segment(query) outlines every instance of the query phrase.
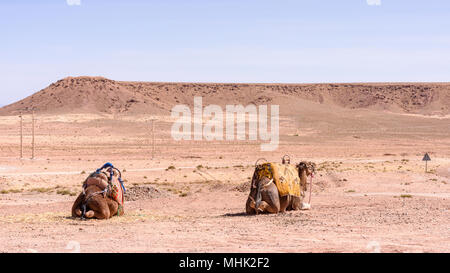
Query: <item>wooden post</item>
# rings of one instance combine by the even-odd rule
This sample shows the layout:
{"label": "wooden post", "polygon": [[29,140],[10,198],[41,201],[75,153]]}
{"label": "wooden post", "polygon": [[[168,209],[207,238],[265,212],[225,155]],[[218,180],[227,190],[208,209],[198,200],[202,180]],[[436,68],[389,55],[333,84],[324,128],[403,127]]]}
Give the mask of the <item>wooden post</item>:
{"label": "wooden post", "polygon": [[427,173],[427,162],[429,161],[425,161],[426,163],[425,169],[425,173]]}
{"label": "wooden post", "polygon": [[30,159],[34,159],[35,157],[35,116],[34,111],[33,109],[32,116],[32,158]]}
{"label": "wooden post", "polygon": [[20,114],[20,159],[23,159],[23,120],[22,111]]}
{"label": "wooden post", "polygon": [[154,159],[155,149],[155,140],[154,125],[154,121],[156,120],[152,119],[152,160]]}

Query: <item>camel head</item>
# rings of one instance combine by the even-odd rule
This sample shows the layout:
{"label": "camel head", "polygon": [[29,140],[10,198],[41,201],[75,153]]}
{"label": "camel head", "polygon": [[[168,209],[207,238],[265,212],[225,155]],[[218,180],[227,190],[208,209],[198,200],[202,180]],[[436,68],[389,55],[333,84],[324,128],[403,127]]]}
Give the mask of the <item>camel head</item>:
{"label": "camel head", "polygon": [[313,175],[315,172],[315,163],[302,161],[297,165],[299,177],[300,177],[300,182],[302,189],[302,190],[306,191],[307,189],[307,177]]}
{"label": "camel head", "polygon": [[297,165],[298,169],[300,178],[302,175],[306,175],[306,176],[310,175],[310,170],[309,170],[306,162],[301,162]]}
{"label": "camel head", "polygon": [[299,174],[300,176],[304,173],[307,175],[305,176],[310,176],[315,173],[316,165],[316,164],[312,162],[308,162],[302,161],[297,166],[299,170]]}

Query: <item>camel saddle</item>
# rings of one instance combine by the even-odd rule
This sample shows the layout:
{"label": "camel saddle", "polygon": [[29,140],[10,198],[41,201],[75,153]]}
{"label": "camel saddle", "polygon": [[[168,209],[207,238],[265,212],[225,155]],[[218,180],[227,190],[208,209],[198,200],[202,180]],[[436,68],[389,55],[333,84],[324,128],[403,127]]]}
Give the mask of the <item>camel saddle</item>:
{"label": "camel saddle", "polygon": [[98,186],[103,192],[106,188],[105,194],[109,197],[116,201],[122,206],[124,202],[124,192],[123,187],[120,182],[120,174],[114,167],[110,167],[103,170],[98,170],[90,174],[83,184],[84,189],[92,185]]}
{"label": "camel saddle", "polygon": [[272,163],[263,163],[260,168],[257,169],[257,174],[259,178],[266,177],[273,180],[279,192],[280,196],[284,196],[291,195],[301,197],[301,193],[300,180],[298,173],[298,169],[296,166],[288,164]]}

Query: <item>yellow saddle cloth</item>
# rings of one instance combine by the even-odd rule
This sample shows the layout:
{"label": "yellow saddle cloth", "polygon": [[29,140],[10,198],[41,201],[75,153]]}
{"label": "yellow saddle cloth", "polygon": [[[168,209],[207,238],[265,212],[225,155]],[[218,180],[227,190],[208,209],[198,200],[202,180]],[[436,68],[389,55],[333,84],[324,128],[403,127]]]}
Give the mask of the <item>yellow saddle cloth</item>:
{"label": "yellow saddle cloth", "polygon": [[273,178],[279,192],[280,196],[292,195],[300,197],[301,193],[300,180],[298,174],[298,169],[293,165],[274,163],[264,163],[261,169],[258,170],[258,174],[259,178],[264,177],[271,179]]}

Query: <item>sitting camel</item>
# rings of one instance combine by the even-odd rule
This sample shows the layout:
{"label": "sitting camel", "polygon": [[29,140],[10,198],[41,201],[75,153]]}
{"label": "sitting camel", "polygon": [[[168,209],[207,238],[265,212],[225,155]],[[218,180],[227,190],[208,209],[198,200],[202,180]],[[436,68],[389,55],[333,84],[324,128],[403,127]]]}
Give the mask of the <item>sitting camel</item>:
{"label": "sitting camel", "polygon": [[[252,181],[251,190],[246,205],[246,214],[255,214],[267,212],[270,213],[282,213],[288,210],[299,210],[304,208],[303,200],[307,186],[307,177],[313,174],[314,170],[314,163],[301,162],[297,166],[281,164],[267,163],[261,165],[257,165]],[[296,173],[291,178],[291,182],[287,183],[281,175],[274,174],[274,168],[284,168]],[[279,190],[283,190],[283,186],[290,187],[289,189],[282,192]],[[296,191],[295,189],[295,183],[298,183]]]}
{"label": "sitting camel", "polygon": [[121,177],[120,171],[111,164],[107,163],[102,167],[88,177],[83,184],[83,191],[76,200],[72,208],[72,216],[75,217],[87,218],[108,219],[115,215],[120,216],[124,214],[123,203],[124,205],[123,194],[125,189]]}

